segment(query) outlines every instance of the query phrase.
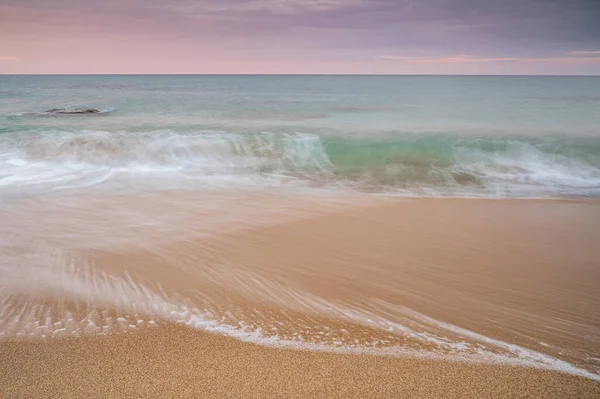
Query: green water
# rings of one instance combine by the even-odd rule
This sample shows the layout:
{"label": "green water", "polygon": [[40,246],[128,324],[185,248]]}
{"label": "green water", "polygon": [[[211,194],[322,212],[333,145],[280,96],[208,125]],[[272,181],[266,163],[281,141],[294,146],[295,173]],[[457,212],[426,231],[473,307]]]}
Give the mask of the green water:
{"label": "green water", "polygon": [[[398,194],[489,196],[495,197],[598,196],[600,187],[600,78],[592,77],[277,76],[0,76],[0,187],[5,193],[36,192],[75,187],[111,188],[143,186],[163,189],[173,187],[250,186],[297,185],[346,188]],[[63,107],[96,108],[102,112],[92,115],[51,115],[43,111]]]}

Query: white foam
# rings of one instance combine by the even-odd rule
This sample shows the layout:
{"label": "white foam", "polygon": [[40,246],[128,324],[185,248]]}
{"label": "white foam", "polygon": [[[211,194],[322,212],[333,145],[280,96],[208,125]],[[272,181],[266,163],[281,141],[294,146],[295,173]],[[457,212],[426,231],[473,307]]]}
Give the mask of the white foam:
{"label": "white foam", "polygon": [[[273,329],[266,330],[241,321],[236,325],[220,322],[210,311],[193,308],[176,299],[157,292],[141,284],[114,277],[99,279],[92,284],[70,273],[60,283],[60,288],[75,299],[84,298],[95,307],[111,307],[124,314],[134,314],[134,317],[120,316],[114,320],[105,313],[92,312],[77,323],[68,312],[60,321],[47,316],[39,323],[40,315],[48,311],[43,308],[29,308],[26,303],[21,310],[8,312],[12,298],[6,296],[0,307],[0,330],[5,338],[15,337],[43,339],[71,335],[78,336],[84,334],[106,334],[119,331],[133,331],[144,323],[139,315],[145,315],[149,327],[156,326],[156,319],[185,324],[190,327],[235,338],[245,342],[282,348],[348,353],[439,359],[467,362],[513,365],[555,370],[600,381],[600,376],[548,355],[488,337],[429,317],[405,308],[400,309],[422,326],[431,325],[460,337],[488,345],[496,350],[487,350],[484,345],[475,345],[422,331],[389,320],[369,312],[338,305],[321,300],[306,299],[302,306],[310,306],[326,315],[360,324],[383,331],[388,331],[395,335],[406,336],[416,340],[433,344],[441,350],[422,350],[398,345],[392,346],[386,345],[387,340],[379,339],[350,343],[343,336],[345,331],[339,331],[341,337],[321,342],[306,339],[302,331],[297,331],[293,338],[285,338],[273,333]],[[330,331],[329,327],[323,326],[325,330]]]}
{"label": "white foam", "polygon": [[[405,165],[399,164],[365,166],[376,168],[385,166],[391,177],[392,183],[388,185],[369,180],[373,170],[363,170],[365,181],[344,180],[343,175],[335,175],[336,167],[331,161],[319,136],[305,133],[264,133],[242,134],[208,130],[187,132],[163,131],[135,132],[90,131],[61,131],[24,132],[4,134],[0,137],[0,186],[5,194],[15,195],[101,185],[112,182],[117,187],[161,188],[211,186],[221,187],[325,184],[332,189],[374,189],[379,192],[410,196],[523,197],[547,197],[567,195],[600,195],[600,168],[581,160],[543,151],[534,145],[518,141],[506,141],[505,151],[483,151],[470,146],[456,146],[452,165],[441,167],[431,165],[430,180],[392,182],[395,174],[401,175]],[[456,181],[457,176],[471,176],[478,184],[462,184]]]}
{"label": "white foam", "polygon": [[[521,366],[560,371],[566,373],[576,375],[595,380],[600,381],[600,375],[589,372],[561,360],[513,345],[508,344],[477,335],[481,339],[498,345],[505,348],[509,348],[513,356],[483,350],[480,348],[475,351],[457,351],[451,354],[420,350],[396,346],[390,347],[374,348],[368,345],[364,346],[351,346],[345,345],[340,341],[332,341],[334,345],[310,342],[306,342],[300,335],[295,339],[283,339],[277,336],[264,336],[260,330],[238,329],[229,325],[220,324],[213,320],[207,320],[200,316],[195,316],[184,321],[187,325],[213,333],[217,333],[255,344],[288,349],[310,350],[340,353],[350,353],[431,359],[476,363]],[[376,340],[370,345],[377,346]],[[455,348],[460,349],[460,345]]]}
{"label": "white foam", "polygon": [[590,164],[560,155],[543,152],[531,144],[515,141],[508,141],[504,152],[489,152],[472,149],[459,149],[454,164],[449,171],[453,173],[464,173],[478,177],[488,191],[497,195],[511,195],[545,193],[583,193],[586,189],[597,192],[600,185],[600,170]]}
{"label": "white foam", "polygon": [[115,179],[151,184],[148,178],[165,179],[175,185],[177,179],[189,185],[191,181],[204,184],[228,184],[232,186],[240,184],[279,184],[284,180],[294,180],[299,176],[308,174],[331,173],[331,165],[318,136],[310,134],[274,134],[266,133],[249,135],[212,131],[181,133],[166,131],[145,132],[141,133],[93,131],[69,132],[41,132],[33,132],[5,134],[0,139],[0,168],[3,174],[0,179],[0,186],[5,190],[12,188],[50,190],[89,186]]}

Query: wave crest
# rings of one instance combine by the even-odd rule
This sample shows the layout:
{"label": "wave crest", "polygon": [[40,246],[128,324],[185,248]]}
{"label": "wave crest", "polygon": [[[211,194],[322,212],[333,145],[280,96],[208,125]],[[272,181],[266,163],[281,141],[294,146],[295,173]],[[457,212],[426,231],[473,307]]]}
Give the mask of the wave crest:
{"label": "wave crest", "polygon": [[522,197],[577,195],[600,196],[600,161],[594,153],[597,143],[564,142],[554,145],[549,140],[537,142],[491,139],[468,139],[425,135],[399,136],[386,140],[379,138],[341,138],[302,133],[233,133],[208,130],[184,133],[171,131],[129,132],[86,131],[72,132],[24,132],[0,135],[0,186],[9,187],[35,186],[69,182],[78,187],[105,181],[118,176],[143,177],[127,184],[148,184],[148,173],[157,178],[164,177],[171,183],[179,178],[222,182],[226,181],[234,185],[240,182],[278,184],[289,182],[351,188],[361,190],[403,193],[412,195]]}

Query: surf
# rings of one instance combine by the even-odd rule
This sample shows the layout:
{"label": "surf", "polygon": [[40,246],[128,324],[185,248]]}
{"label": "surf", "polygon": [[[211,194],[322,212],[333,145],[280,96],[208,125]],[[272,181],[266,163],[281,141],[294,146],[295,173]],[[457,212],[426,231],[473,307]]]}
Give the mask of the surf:
{"label": "surf", "polygon": [[600,147],[600,143],[588,138],[563,138],[549,137],[544,139],[490,138],[469,138],[445,135],[375,135],[347,137],[307,133],[253,132],[242,133],[208,130],[182,132],[170,130],[144,131],[140,132],[83,130],[34,130],[0,134],[0,185],[8,190],[26,189],[43,191],[52,187],[82,187],[127,180],[131,186],[148,183],[145,179],[150,176],[179,183],[176,187],[199,184],[261,185],[300,185],[350,189],[364,192],[416,196],[469,196],[498,198],[507,197],[526,198],[580,196],[594,197],[600,195],[600,158],[595,150]]}

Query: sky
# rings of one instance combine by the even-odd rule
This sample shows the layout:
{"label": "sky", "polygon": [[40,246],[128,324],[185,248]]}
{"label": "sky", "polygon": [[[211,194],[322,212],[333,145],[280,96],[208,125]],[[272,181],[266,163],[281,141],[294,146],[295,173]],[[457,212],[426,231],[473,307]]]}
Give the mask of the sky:
{"label": "sky", "polygon": [[95,74],[112,73],[135,74],[222,74],[543,74],[600,74],[600,0],[245,0],[0,0],[0,74]]}

